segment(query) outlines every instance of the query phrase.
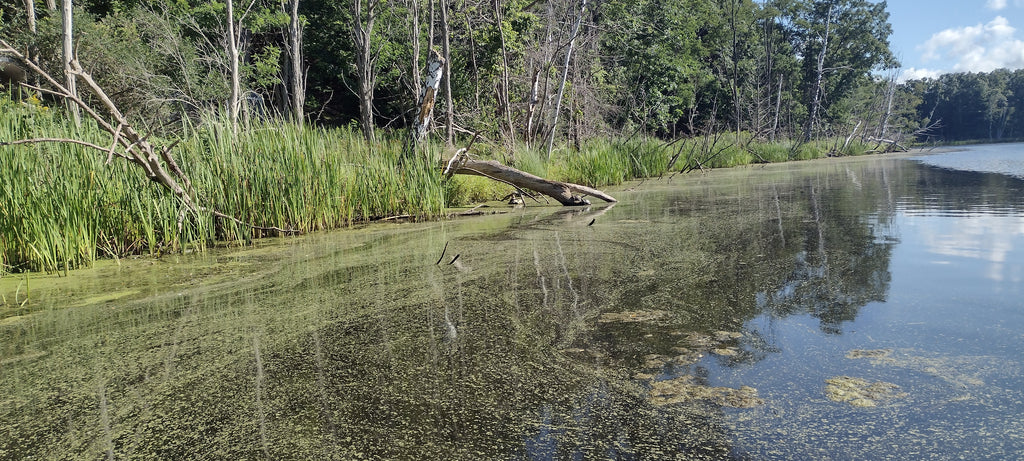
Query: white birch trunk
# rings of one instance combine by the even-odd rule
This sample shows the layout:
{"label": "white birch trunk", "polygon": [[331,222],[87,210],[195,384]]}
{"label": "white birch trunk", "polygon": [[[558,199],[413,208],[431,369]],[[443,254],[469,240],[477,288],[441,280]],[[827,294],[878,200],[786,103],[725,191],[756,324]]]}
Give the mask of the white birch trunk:
{"label": "white birch trunk", "polygon": [[823,40],[822,48],[817,58],[817,71],[813,95],[811,110],[805,135],[805,140],[810,140],[814,134],[818,121],[822,95],[822,84],[824,72],[824,63],[827,53],[831,30],[832,8],[830,5],[827,16],[825,34]]}
{"label": "white birch trunk", "polygon": [[498,98],[498,102],[508,128],[508,135],[511,151],[514,151],[515,139],[515,128],[512,119],[512,114],[509,93],[510,80],[509,75],[510,61],[505,37],[503,24],[504,20],[499,0],[493,0],[493,6],[495,13],[495,19],[499,28],[499,33],[502,56],[502,67],[500,87]]}
{"label": "white birch trunk", "polygon": [[234,20],[233,0],[227,0],[226,4],[227,8],[228,44],[228,54],[230,70],[230,92],[228,104],[228,109],[230,122],[233,128],[237,130],[239,111],[240,87],[239,60],[238,44]]}
{"label": "white birch trunk", "polygon": [[[73,15],[72,0],[63,0],[62,5],[62,19],[63,41],[62,54],[67,90],[72,96],[77,97],[76,78],[70,63],[74,60],[73,39]],[[79,107],[75,104],[69,102],[68,107],[76,126],[80,126],[81,122]]]}
{"label": "white birch trunk", "polygon": [[414,152],[423,141],[430,127],[437,94],[442,78],[445,61],[436,50],[432,50],[427,63],[427,70],[424,83],[421,89],[418,102],[419,111],[414,121],[412,133],[412,143]]}
{"label": "white birch trunk", "polygon": [[574,25],[566,53],[564,67],[559,89],[555,104],[553,119],[550,129],[547,151],[547,158],[550,159],[557,127],[560,109],[569,70],[569,66],[574,46],[576,36],[577,36],[582,23],[585,11],[587,0],[581,0],[580,5],[580,10],[576,21]]}
{"label": "white birch trunk", "polygon": [[449,9],[448,0],[441,0],[441,22],[443,35],[442,39],[445,93],[446,111],[446,144],[451,147],[454,142],[454,113],[453,100],[451,92],[451,71],[450,64],[451,60],[450,53],[451,53],[450,42]]}

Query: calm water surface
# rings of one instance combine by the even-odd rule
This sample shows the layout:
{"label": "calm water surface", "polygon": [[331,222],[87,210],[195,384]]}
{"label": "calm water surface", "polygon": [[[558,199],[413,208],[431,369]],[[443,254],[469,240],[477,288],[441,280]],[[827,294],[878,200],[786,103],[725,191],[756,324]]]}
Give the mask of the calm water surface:
{"label": "calm water surface", "polygon": [[653,180],[616,193],[621,203],[575,210],[536,206],[499,215],[446,222],[381,226],[262,243],[256,248],[103,264],[65,277],[7,275],[0,284],[0,459],[1018,459],[1024,456],[1024,161],[1024,145],[999,145],[917,157],[877,157],[783,164]]}

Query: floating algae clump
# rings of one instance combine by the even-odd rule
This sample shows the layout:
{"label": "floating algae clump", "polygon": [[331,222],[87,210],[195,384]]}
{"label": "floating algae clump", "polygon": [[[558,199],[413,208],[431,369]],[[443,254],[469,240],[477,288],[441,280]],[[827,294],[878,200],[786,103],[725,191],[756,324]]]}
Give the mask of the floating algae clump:
{"label": "floating algae clump", "polygon": [[847,352],[846,358],[850,359],[867,358],[875,360],[882,360],[888,358],[893,351],[890,349],[883,349],[871,350],[855,349]]}
{"label": "floating algae clump", "polygon": [[741,338],[743,334],[739,332],[721,331],[714,331],[714,337],[716,341],[722,342],[729,341],[729,340]]}
{"label": "floating algae clump", "polygon": [[730,357],[738,354],[739,352],[737,348],[731,347],[723,347],[719,348],[715,348],[710,351],[717,355]]}
{"label": "floating algae clump", "polygon": [[650,311],[630,311],[615,313],[605,313],[601,315],[598,321],[602,323],[623,322],[629,323],[644,322],[650,322],[662,320],[672,316],[669,312],[661,310],[652,310]]}
{"label": "floating algae clump", "polygon": [[758,406],[765,402],[758,397],[757,389],[747,386],[743,386],[737,389],[725,387],[715,387],[698,384],[693,376],[686,375],[670,380],[656,381],[651,383],[650,402],[655,405],[666,405],[700,400],[709,401],[721,406],[737,408],[748,408]]}
{"label": "floating algae clump", "polygon": [[845,402],[857,407],[875,407],[880,402],[904,397],[908,394],[899,391],[899,386],[894,384],[880,381],[873,382],[860,378],[845,376],[839,376],[825,380],[827,385],[824,391],[830,400],[837,402]]}
{"label": "floating algae clump", "polygon": [[894,351],[890,349],[868,350],[855,349],[847,352],[846,357],[850,359],[868,358],[873,365],[898,367],[915,371],[939,378],[958,389],[964,389],[971,387],[983,386],[985,382],[980,375],[989,370],[1006,364],[994,364],[990,357],[980,356],[944,357],[926,357],[918,355],[915,350],[909,349]]}

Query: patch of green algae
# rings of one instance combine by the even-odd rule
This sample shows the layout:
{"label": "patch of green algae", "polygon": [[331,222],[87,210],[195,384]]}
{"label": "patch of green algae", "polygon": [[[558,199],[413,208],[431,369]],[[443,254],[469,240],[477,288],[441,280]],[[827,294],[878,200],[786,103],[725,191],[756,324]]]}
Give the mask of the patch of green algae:
{"label": "patch of green algae", "polygon": [[881,403],[907,396],[908,394],[899,391],[899,386],[891,383],[879,381],[871,381],[861,378],[846,376],[839,376],[825,380],[827,384],[825,390],[826,396],[832,401],[849,404],[856,407],[874,407]]}
{"label": "patch of green algae", "polygon": [[749,386],[741,386],[740,388],[716,387],[700,384],[694,376],[686,375],[674,379],[651,382],[650,403],[660,406],[695,401],[707,401],[724,407],[741,408],[750,408],[764,404],[764,400],[758,397],[758,393],[756,389]]}
{"label": "patch of green algae", "polygon": [[631,311],[612,313],[604,313],[599,317],[598,322],[603,323],[611,323],[615,322],[630,323],[653,322],[663,320],[671,317],[671,313],[661,310],[652,310],[650,311]]}
{"label": "patch of green algae", "polygon": [[978,366],[984,357],[926,357],[915,351],[910,349],[895,351],[890,349],[864,350],[857,349],[847,352],[846,357],[850,359],[856,359],[865,358],[870,360],[873,365],[895,367],[916,371],[942,380],[955,388],[962,389],[982,386],[986,383],[978,374],[986,371]]}

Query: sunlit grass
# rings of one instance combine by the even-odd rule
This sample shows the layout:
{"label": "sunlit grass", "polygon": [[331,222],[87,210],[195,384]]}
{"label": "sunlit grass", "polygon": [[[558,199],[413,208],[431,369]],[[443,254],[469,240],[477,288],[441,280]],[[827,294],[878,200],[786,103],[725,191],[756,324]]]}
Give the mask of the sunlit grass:
{"label": "sunlit grass", "polygon": [[[208,120],[199,126],[186,127],[183,140],[173,152],[196,189],[199,203],[252,224],[306,232],[347,226],[354,222],[399,215],[432,218],[444,213],[446,191],[431,163],[411,161],[400,170],[398,164],[403,138],[386,138],[370,147],[353,129],[299,128],[293,124],[258,123],[237,134],[219,120]],[[188,210],[182,203],[150,181],[135,166],[117,158],[107,166],[103,152],[71,144],[49,143],[0,147],[0,184],[0,271],[63,271],[91,263],[96,257],[183,251],[211,246],[215,241],[243,241],[274,234]],[[76,138],[108,146],[109,136],[87,120],[77,129],[49,110],[3,101],[5,116],[0,121],[0,140],[45,137]]]}
{"label": "sunlit grass", "polygon": [[[299,127],[289,123],[255,120],[237,132],[221,119],[206,119],[195,125],[182,126],[182,139],[172,153],[195,187],[198,203],[254,225],[306,232],[345,227],[353,223],[398,216],[428,219],[443,216],[446,208],[499,199],[513,191],[511,186],[482,177],[459,176],[443,182],[435,160],[449,153],[434,144],[416,160],[399,165],[405,141],[404,132],[383,132],[375,144],[366,143],[356,128]],[[116,157],[108,166],[103,152],[63,142],[0,147],[0,273],[26,271],[65,271],[91,263],[95,258],[201,250],[218,242],[246,243],[253,239],[277,234],[192,210],[157,185],[147,180],[137,167]],[[676,171],[693,167],[716,168],[766,162],[820,158],[837,145],[835,140],[809,143],[751,141],[748,133],[726,133],[713,137],[695,137],[672,144],[652,138],[590,139],[578,150],[562,146],[549,161],[541,151],[520,146],[508,154],[481,144],[472,151],[480,158],[514,158],[513,166],[541,177],[602,188],[667,172],[673,156],[679,156],[671,168]],[[42,137],[78,139],[109,146],[110,136],[86,119],[79,129],[42,104],[23,104],[0,98],[0,139],[11,140]],[[856,155],[872,147],[853,140],[841,154]],[[169,141],[151,138],[159,147]]]}

